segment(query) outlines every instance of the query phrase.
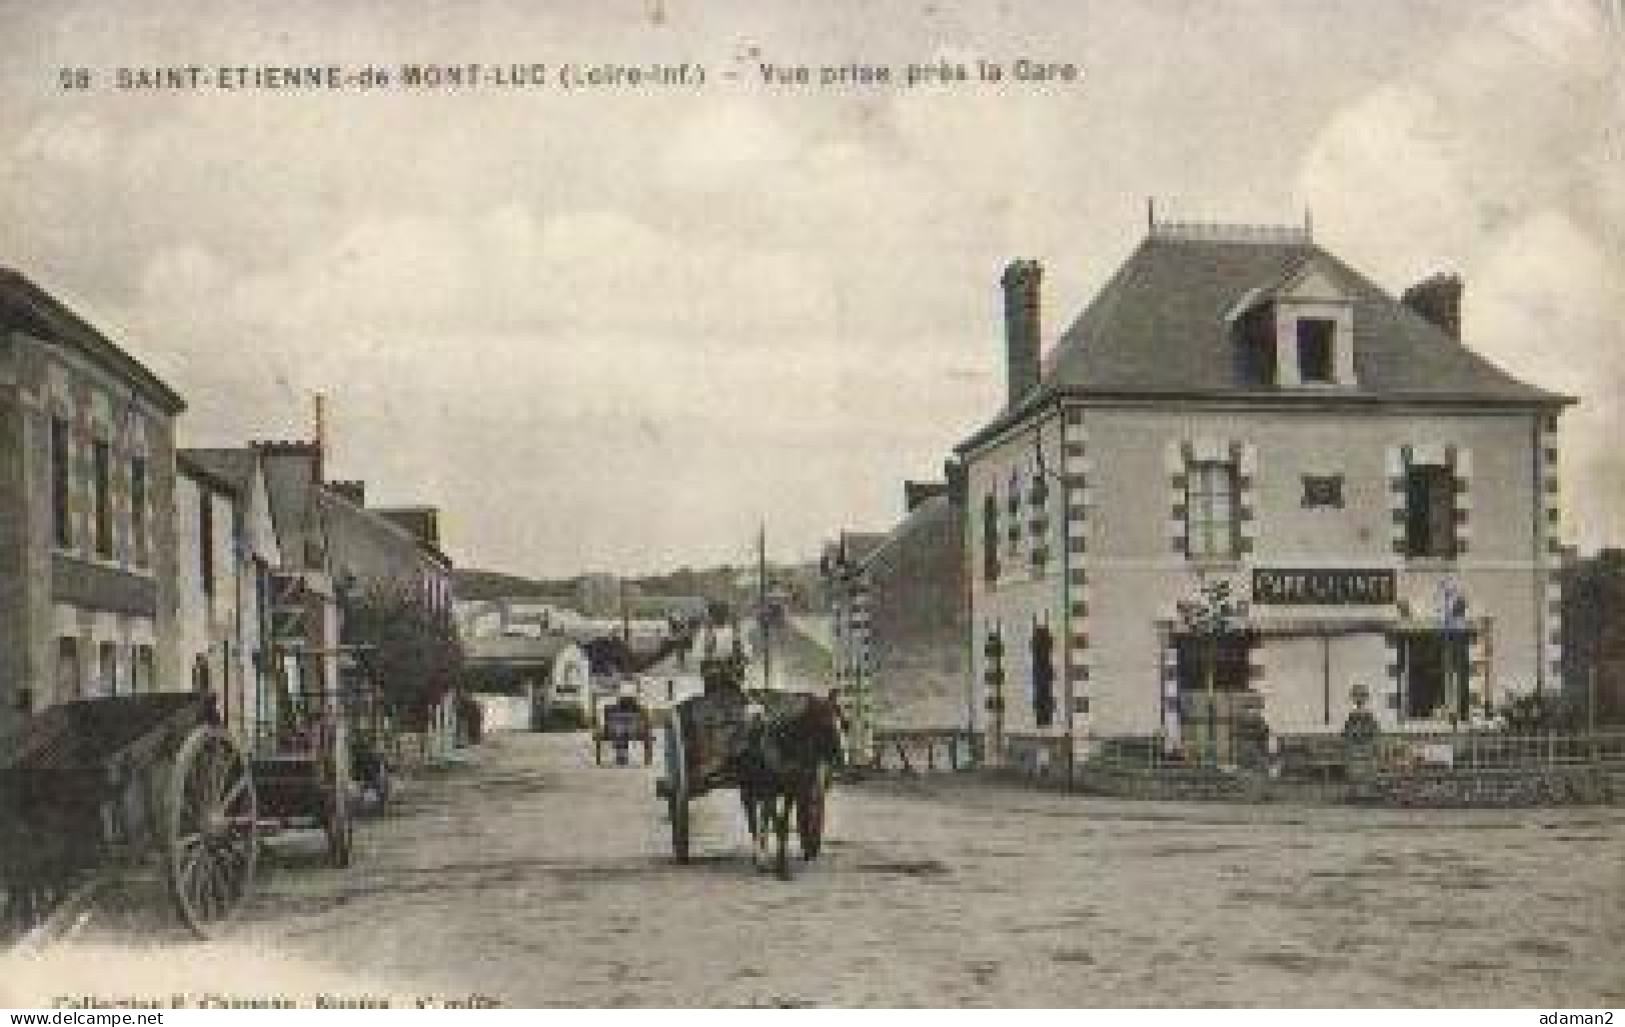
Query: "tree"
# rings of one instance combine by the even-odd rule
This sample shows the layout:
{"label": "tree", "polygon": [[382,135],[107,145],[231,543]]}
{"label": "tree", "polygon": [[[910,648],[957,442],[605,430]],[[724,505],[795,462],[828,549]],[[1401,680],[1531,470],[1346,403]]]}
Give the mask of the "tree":
{"label": "tree", "polygon": [[422,723],[430,709],[459,685],[464,653],[450,614],[431,609],[415,589],[396,581],[376,582],[359,591],[346,591],[340,596],[341,640],[346,646],[356,646],[357,666],[373,682],[386,706],[412,723]]}

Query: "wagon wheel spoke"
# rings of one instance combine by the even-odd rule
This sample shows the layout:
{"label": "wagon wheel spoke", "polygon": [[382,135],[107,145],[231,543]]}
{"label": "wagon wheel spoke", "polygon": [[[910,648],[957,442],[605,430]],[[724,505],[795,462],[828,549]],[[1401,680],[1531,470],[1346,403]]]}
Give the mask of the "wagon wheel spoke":
{"label": "wagon wheel spoke", "polygon": [[255,836],[257,807],[250,766],[231,738],[217,727],[206,726],[195,729],[182,744],[174,759],[167,835],[166,860],[171,897],[183,922],[200,936],[231,917],[251,889],[256,852]]}
{"label": "wagon wheel spoke", "polygon": [[249,786],[248,780],[246,776],[239,775],[226,793],[219,801],[217,808],[221,814],[228,814],[233,811],[235,807],[246,793]]}

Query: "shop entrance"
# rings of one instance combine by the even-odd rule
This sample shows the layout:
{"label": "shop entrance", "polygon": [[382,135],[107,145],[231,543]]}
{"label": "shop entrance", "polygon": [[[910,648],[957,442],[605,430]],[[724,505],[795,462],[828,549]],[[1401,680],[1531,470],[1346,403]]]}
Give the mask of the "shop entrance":
{"label": "shop entrance", "polygon": [[[1213,639],[1191,635],[1177,636],[1174,641],[1177,654],[1181,733],[1184,751],[1199,762],[1231,764],[1236,762],[1236,725],[1245,718],[1257,713],[1262,703],[1262,696],[1250,690],[1250,654],[1257,639],[1250,633],[1233,633]],[[1211,694],[1208,679],[1211,664]]]}

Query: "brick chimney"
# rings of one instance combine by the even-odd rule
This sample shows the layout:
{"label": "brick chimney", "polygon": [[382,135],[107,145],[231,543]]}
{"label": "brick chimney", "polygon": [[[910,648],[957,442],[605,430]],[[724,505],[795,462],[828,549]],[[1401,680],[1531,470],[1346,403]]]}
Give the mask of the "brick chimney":
{"label": "brick chimney", "polygon": [[1463,284],[1459,276],[1449,273],[1437,273],[1405,290],[1401,300],[1404,305],[1438,327],[1453,339],[1461,341],[1461,316],[1460,312]]}
{"label": "brick chimney", "polygon": [[1004,295],[1006,335],[1008,398],[1007,407],[1014,408],[1038,385],[1040,373],[1040,340],[1041,322],[1040,309],[1042,267],[1036,260],[1014,260],[1007,266],[1001,278]]}
{"label": "brick chimney", "polygon": [[956,506],[964,507],[968,488],[968,481],[964,465],[960,460],[951,458],[945,461],[943,466],[944,478],[948,495],[950,502]]}
{"label": "brick chimney", "polygon": [[314,442],[302,440],[253,440],[250,445],[265,461],[280,460],[296,463],[303,468],[311,484],[319,487],[323,482],[324,469],[323,452],[321,446]]}

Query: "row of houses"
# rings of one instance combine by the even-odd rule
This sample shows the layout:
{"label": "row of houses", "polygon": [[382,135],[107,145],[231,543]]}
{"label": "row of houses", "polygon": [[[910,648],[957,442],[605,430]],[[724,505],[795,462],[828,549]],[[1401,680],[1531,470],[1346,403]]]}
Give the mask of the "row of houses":
{"label": "row of houses", "polygon": [[[1001,275],[1007,403],[953,448],[946,484],[909,495],[904,521],[884,535],[843,534],[826,547],[838,680],[859,723],[956,726],[986,731],[996,747],[1109,735],[1162,736],[1172,748],[1223,732],[1245,710],[1259,710],[1274,732],[1338,732],[1362,690],[1385,729],[1426,730],[1475,722],[1516,694],[1558,692],[1564,683],[1559,419],[1573,399],[1516,379],[1472,350],[1461,337],[1461,280],[1440,274],[1395,297],[1316,243],[1306,228],[1152,222],[1144,239],[1086,307],[1051,341],[1042,319],[1041,265],[1018,259]],[[921,709],[909,689],[935,691],[936,707]],[[921,685],[940,666],[954,684]]]}
{"label": "row of houses", "polygon": [[345,598],[378,587],[407,588],[450,620],[452,564],[440,547],[438,513],[431,507],[368,507],[363,483],[327,481],[321,441],[257,442],[233,448],[185,449],[175,441],[185,401],[141,363],[40,287],[14,271],[0,269],[0,731],[53,703],[98,696],[192,689],[212,693],[226,721],[250,733],[266,722],[279,695],[320,692],[340,677],[341,612]]}

